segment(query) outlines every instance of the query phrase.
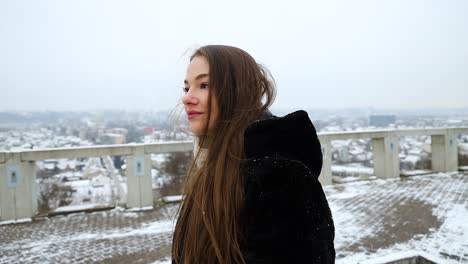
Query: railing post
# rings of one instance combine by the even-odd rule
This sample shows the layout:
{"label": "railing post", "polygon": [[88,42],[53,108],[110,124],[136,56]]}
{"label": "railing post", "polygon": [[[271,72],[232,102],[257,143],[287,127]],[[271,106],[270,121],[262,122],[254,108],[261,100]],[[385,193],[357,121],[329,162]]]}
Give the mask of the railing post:
{"label": "railing post", "polygon": [[398,157],[399,151],[398,137],[390,136],[391,137],[376,138],[372,138],[373,151],[374,169],[374,174],[379,178],[395,178],[400,176],[399,155]]}
{"label": "railing post", "polygon": [[26,219],[32,218],[37,213],[37,197],[36,174],[36,167],[34,161],[21,161],[21,153],[12,153],[7,159],[5,163],[0,163],[0,221],[4,221]]}
{"label": "railing post", "polygon": [[323,160],[321,174],[320,172],[319,181],[324,185],[328,185],[332,184],[332,169],[331,142],[327,139],[322,139],[324,140],[320,140],[321,147]]}
{"label": "railing post", "polygon": [[432,170],[435,172],[450,172],[458,170],[458,155],[457,138],[457,134],[450,133],[449,128],[444,135],[431,135],[432,153]]}
{"label": "railing post", "polygon": [[127,156],[127,203],[127,208],[152,208],[153,206],[152,181],[151,172],[151,161],[150,154],[144,154],[144,146],[139,146],[134,149],[133,155]]}

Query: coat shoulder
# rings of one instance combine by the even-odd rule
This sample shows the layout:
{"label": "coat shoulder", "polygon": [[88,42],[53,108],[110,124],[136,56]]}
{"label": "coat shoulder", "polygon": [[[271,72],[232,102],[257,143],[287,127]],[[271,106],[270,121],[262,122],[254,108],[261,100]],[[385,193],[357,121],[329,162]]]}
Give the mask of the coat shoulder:
{"label": "coat shoulder", "polygon": [[291,184],[305,180],[311,180],[319,177],[301,161],[291,158],[287,154],[275,153],[274,154],[256,158],[247,161],[247,184],[253,183],[259,185],[259,187],[268,189]]}

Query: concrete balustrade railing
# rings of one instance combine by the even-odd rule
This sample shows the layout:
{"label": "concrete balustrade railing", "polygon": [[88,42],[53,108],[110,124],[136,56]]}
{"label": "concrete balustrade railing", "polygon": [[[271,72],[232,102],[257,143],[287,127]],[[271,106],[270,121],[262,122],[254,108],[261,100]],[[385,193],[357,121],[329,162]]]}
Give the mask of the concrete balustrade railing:
{"label": "concrete balustrade railing", "polygon": [[374,166],[374,174],[379,178],[392,178],[400,176],[399,155],[399,137],[408,136],[426,135],[431,136],[432,152],[432,170],[435,172],[449,172],[458,170],[458,165],[457,138],[459,134],[464,134],[468,133],[468,127],[460,127],[456,128],[441,128],[419,129],[380,130],[355,132],[318,133],[319,138],[322,146],[323,160],[322,172],[319,178],[323,184],[332,184],[332,156],[331,141],[336,140],[359,139],[372,139]]}
{"label": "concrete balustrade railing", "polygon": [[[16,152],[0,152],[0,221],[24,219],[33,217],[37,210],[37,201],[36,170],[35,161],[51,159],[86,157],[113,156],[118,155],[127,156],[127,208],[134,208],[153,207],[153,200],[151,178],[151,163],[150,154],[155,153],[194,151],[194,144],[191,140],[186,142],[151,144],[137,144],[67,148],[20,151]],[[468,133],[468,127],[461,128],[445,128],[367,131],[357,132],[322,133],[318,134],[321,143],[323,156],[323,165],[319,180],[324,184],[332,184],[332,155],[331,141],[338,140],[368,138],[372,140],[374,163],[374,174],[380,178],[388,178],[399,177],[400,173],[399,162],[399,136],[429,135],[432,139],[432,167],[434,172],[449,172],[458,170],[457,139],[458,134]]]}
{"label": "concrete balustrade railing", "polygon": [[51,159],[109,156],[117,156],[115,155],[127,156],[127,166],[126,171],[127,181],[127,207],[132,208],[145,208],[153,206],[152,184],[151,171],[151,162],[150,155],[158,153],[183,152],[193,150],[193,141],[184,142],[153,144],[137,144],[65,148],[34,150],[11,152],[0,152],[0,221],[16,220],[34,217],[37,211],[37,201],[36,170],[35,161]]}

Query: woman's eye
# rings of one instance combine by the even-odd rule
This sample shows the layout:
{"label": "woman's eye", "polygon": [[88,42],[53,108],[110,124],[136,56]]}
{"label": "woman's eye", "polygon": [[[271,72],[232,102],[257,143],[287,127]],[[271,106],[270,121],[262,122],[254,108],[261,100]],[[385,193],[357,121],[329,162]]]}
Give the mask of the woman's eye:
{"label": "woman's eye", "polygon": [[202,83],[200,86],[200,88],[205,89],[203,88],[208,88],[208,83]]}
{"label": "woman's eye", "polygon": [[187,93],[189,89],[188,87],[184,87],[182,88],[183,92]]}

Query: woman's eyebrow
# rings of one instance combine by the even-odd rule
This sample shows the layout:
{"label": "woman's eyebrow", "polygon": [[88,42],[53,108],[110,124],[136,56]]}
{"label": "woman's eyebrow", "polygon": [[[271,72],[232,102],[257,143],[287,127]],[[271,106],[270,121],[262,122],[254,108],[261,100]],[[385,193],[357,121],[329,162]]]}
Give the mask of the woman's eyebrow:
{"label": "woman's eyebrow", "polygon": [[[195,77],[195,80],[198,80],[205,77],[207,77],[210,75],[207,73],[203,73],[198,75]],[[189,83],[188,82],[185,78],[184,83],[185,84]]]}
{"label": "woman's eyebrow", "polygon": [[202,74],[196,75],[198,76],[194,79],[197,80],[198,80],[205,77],[208,77],[210,75],[208,73],[204,73]]}

